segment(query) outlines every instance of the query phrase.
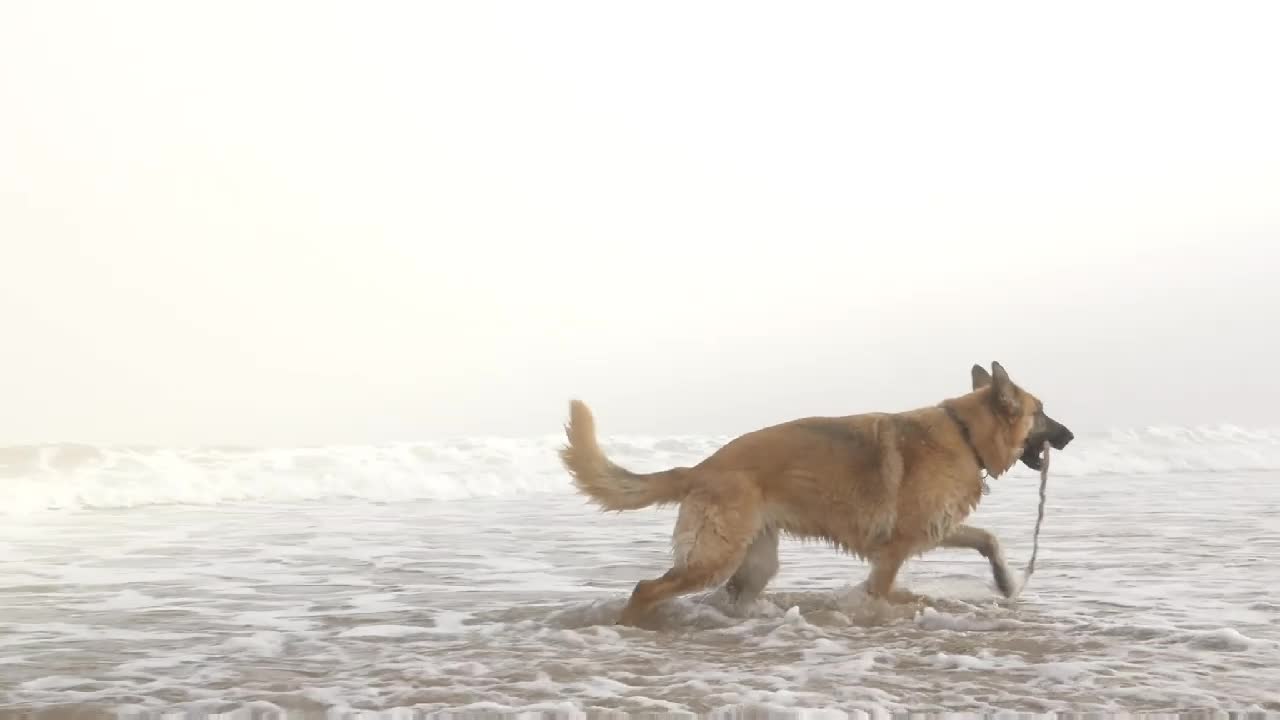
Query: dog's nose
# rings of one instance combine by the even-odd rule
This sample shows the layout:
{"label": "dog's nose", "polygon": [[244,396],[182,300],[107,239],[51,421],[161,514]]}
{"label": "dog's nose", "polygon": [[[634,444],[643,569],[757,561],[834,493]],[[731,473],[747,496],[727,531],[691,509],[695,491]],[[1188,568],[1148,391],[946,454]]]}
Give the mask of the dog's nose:
{"label": "dog's nose", "polygon": [[1064,427],[1058,439],[1059,440],[1056,449],[1061,450],[1065,448],[1074,438],[1074,434],[1068,429]]}

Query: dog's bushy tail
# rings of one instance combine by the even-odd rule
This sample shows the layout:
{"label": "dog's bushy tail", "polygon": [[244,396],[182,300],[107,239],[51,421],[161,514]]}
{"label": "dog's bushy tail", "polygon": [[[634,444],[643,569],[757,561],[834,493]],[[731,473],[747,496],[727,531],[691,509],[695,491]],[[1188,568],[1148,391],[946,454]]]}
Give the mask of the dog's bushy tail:
{"label": "dog's bushy tail", "polygon": [[586,405],[575,399],[570,405],[570,418],[565,430],[568,442],[559,452],[562,462],[569,471],[578,490],[604,509],[614,511],[637,509],[649,506],[676,503],[683,499],[690,486],[689,469],[681,468],[647,474],[634,473],[615,464],[606,457],[597,442],[594,418]]}

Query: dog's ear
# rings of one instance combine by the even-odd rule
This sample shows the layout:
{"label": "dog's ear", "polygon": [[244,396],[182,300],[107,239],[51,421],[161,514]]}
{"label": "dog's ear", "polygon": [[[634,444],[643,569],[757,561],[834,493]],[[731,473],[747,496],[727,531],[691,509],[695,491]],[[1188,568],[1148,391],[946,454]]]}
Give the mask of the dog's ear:
{"label": "dog's ear", "polygon": [[971,367],[972,390],[977,390],[991,384],[992,378],[985,368],[980,365],[976,364]]}
{"label": "dog's ear", "polygon": [[992,362],[992,383],[994,399],[998,406],[1011,416],[1017,414],[1020,408],[1017,390],[1005,369],[997,362]]}

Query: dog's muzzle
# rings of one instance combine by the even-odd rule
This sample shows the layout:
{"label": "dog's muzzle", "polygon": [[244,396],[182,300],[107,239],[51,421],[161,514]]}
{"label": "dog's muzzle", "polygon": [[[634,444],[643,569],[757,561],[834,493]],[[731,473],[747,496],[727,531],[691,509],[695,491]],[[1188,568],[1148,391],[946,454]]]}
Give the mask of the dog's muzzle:
{"label": "dog's muzzle", "polygon": [[1062,450],[1074,439],[1074,435],[1067,427],[1044,415],[1045,423],[1045,429],[1028,436],[1020,461],[1034,471],[1039,471],[1042,466],[1042,459],[1041,455],[1043,444],[1047,441],[1054,450]]}

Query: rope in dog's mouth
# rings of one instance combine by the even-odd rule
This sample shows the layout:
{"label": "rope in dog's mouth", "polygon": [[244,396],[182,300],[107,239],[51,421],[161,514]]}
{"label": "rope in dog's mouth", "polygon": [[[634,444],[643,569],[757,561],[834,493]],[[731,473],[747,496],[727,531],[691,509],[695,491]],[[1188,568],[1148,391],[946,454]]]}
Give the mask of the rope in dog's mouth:
{"label": "rope in dog's mouth", "polygon": [[1040,479],[1038,512],[1033,537],[1033,550],[1025,570],[1023,580],[1017,594],[1024,589],[1035,569],[1035,565],[1038,552],[1038,541],[1044,516],[1048,471],[1050,460],[1050,443],[1046,441],[1043,445],[1040,472]]}

